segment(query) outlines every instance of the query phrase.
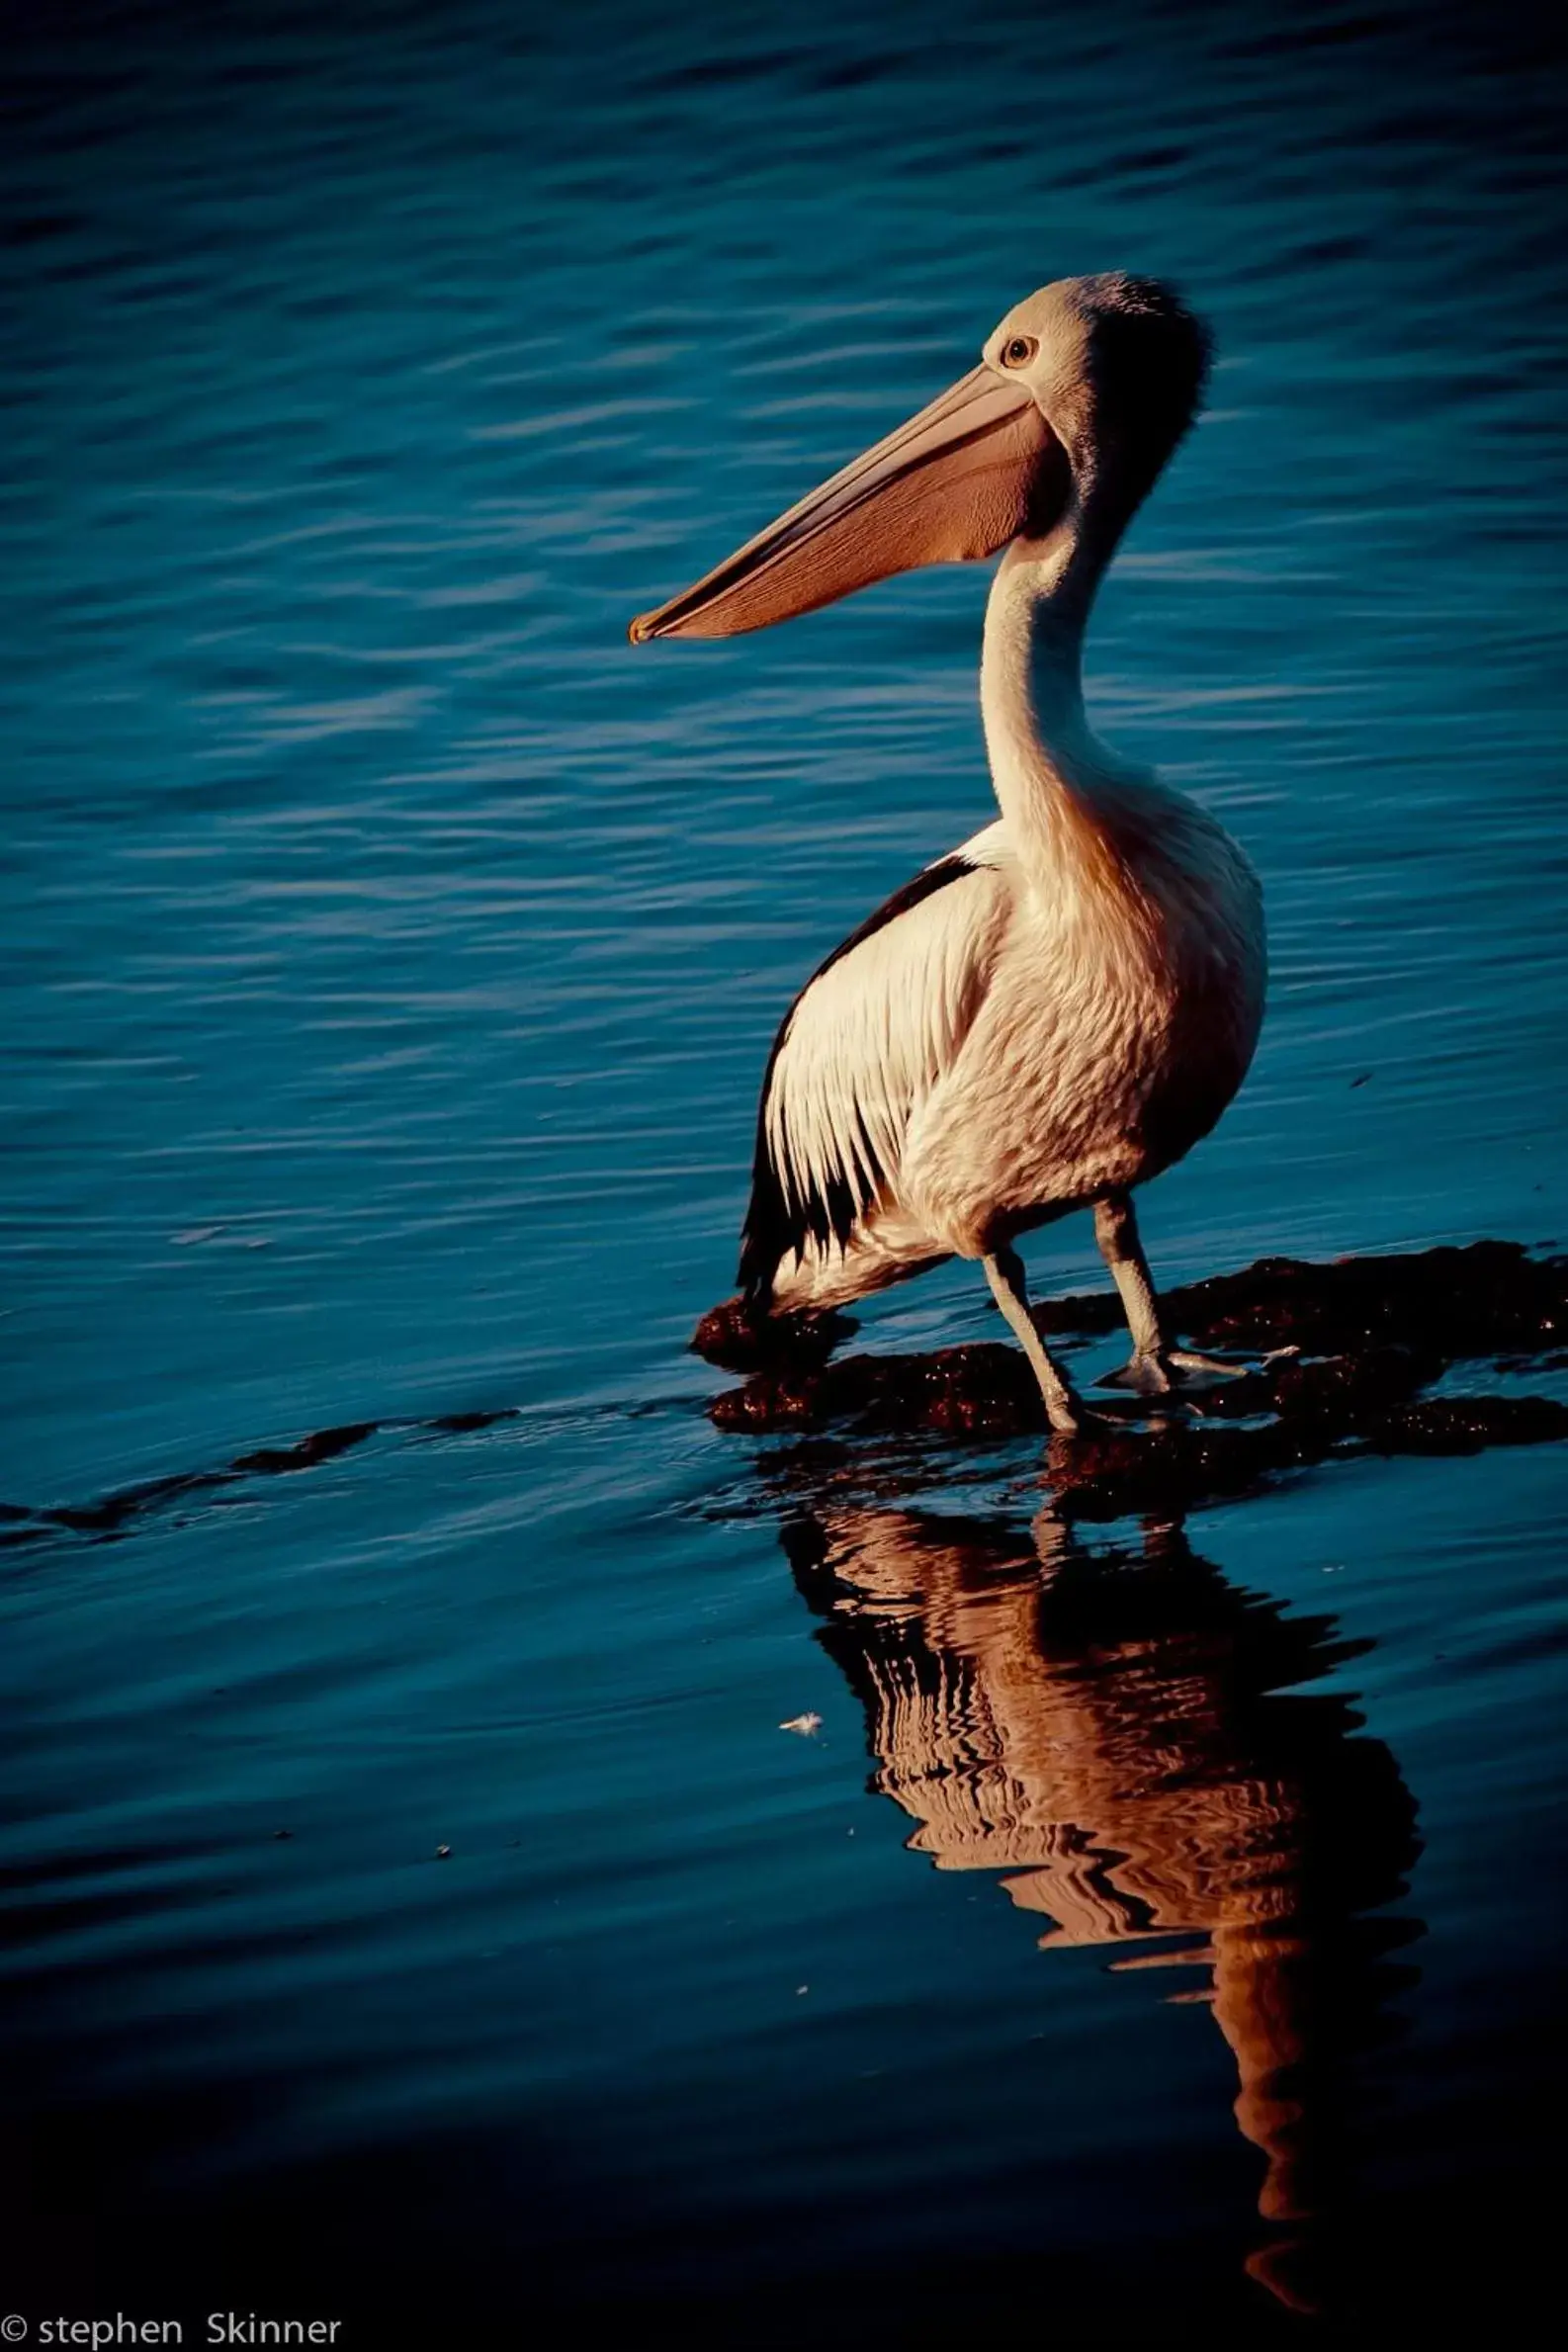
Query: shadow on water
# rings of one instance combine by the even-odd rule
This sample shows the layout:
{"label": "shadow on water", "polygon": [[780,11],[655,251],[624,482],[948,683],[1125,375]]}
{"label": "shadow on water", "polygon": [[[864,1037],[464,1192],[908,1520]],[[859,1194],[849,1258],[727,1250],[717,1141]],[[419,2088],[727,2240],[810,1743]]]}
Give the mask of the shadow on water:
{"label": "shadow on water", "polygon": [[1398,2027],[1391,2003],[1418,1975],[1391,1956],[1424,1932],[1418,1921],[1388,1915],[1419,1853],[1415,1805],[1388,1747],[1367,1735],[1344,1692],[1302,1691],[1373,1645],[1345,1638],[1329,1614],[1295,1615],[1230,1582],[1173,1527],[1147,1530],[1140,1548],[1090,1555],[1047,1508],[1026,1538],[1016,1526],[836,1503],[828,1489],[792,1510],[785,1481],[783,1539],[804,1597],[825,1621],[820,1637],[864,1705],[876,1788],[915,1822],[910,1846],[943,1871],[996,1872],[1012,1903],[1041,1922],[1040,1949],[1106,1948],[1118,1969],[1204,1971],[1200,1986],[1168,1997],[1210,2007],[1238,2067],[1237,2124],[1264,2161],[1258,2208],[1267,2230],[1246,2269],[1291,2310],[1335,2307],[1336,2224],[1351,2207],[1367,2098],[1363,2058]]}

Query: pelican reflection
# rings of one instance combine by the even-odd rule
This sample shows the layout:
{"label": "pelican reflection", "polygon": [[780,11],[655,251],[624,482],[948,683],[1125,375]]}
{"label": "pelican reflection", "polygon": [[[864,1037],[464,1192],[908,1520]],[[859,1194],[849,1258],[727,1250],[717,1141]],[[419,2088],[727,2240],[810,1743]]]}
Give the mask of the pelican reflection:
{"label": "pelican reflection", "polygon": [[1344,2201],[1352,2134],[1357,2053],[1388,2032],[1387,1996],[1409,1976],[1388,1956],[1420,1929],[1366,1913],[1397,1896],[1418,1851],[1414,1804],[1388,1748],[1367,1735],[1344,1694],[1300,1689],[1360,1652],[1328,1614],[1297,1615],[1231,1583],[1173,1530],[1149,1534],[1136,1554],[1087,1553],[1044,1514],[1032,1532],[885,1509],[827,1505],[788,1524],[784,1537],[805,1596],[827,1620],[822,1637],[865,1706],[877,1787],[916,1823],[910,1845],[943,1870],[999,1871],[1011,1901],[1044,1922],[1040,1947],[1121,1947],[1117,1967],[1203,1967],[1208,1982],[1174,1997],[1210,2004],[1240,2072],[1237,2123],[1266,2161],[1259,2208],[1271,2232],[1247,2267],[1286,2304],[1316,2307],[1320,2229]]}

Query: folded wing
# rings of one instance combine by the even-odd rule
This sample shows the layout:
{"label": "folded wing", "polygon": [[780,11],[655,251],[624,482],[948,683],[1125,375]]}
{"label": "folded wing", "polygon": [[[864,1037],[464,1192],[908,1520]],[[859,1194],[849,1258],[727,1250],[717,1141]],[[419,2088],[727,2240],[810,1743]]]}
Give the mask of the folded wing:
{"label": "folded wing", "polygon": [[1008,886],[1000,870],[1000,826],[922,872],[889,900],[821,967],[797,1000],[779,1030],[762,1086],[750,1204],[743,1229],[740,1280],[748,1295],[764,1305],[783,1261],[844,1250],[873,1211],[897,1204],[900,1167],[913,1120],[958,1056],[986,991]]}

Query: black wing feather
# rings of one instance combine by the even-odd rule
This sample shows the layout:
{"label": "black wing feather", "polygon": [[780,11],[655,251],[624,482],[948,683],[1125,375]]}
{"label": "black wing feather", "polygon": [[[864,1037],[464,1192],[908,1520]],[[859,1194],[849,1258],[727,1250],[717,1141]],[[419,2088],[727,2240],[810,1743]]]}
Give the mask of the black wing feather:
{"label": "black wing feather", "polygon": [[748,1301],[765,1309],[777,1267],[786,1256],[803,1253],[809,1240],[825,1251],[831,1239],[844,1248],[857,1220],[873,1202],[886,1175],[861,1121],[859,1167],[851,1173],[837,1170],[825,1186],[797,1199],[774,1162],[768,1146],[766,1112],[775,1067],[797,1009],[812,986],[854,949],[939,890],[979,870],[971,860],[958,853],[937,860],[893,894],[818,967],[792,1003],[775,1036],[762,1081],[758,1109],[750,1201],[742,1228],[739,1281]]}

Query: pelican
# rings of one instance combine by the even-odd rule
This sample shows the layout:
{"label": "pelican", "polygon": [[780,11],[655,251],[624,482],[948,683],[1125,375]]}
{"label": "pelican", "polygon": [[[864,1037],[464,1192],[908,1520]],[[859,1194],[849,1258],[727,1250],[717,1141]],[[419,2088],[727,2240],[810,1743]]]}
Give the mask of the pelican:
{"label": "pelican", "polygon": [[777,623],[919,565],[1002,556],[988,598],[980,672],[984,733],[1000,818],[897,891],[821,966],[780,1026],[763,1083],[740,1268],[743,1312],[756,1331],[842,1306],[954,1256],[982,1263],[997,1304],[1030,1359],[1052,1428],[1073,1433],[1085,1410],[1030,1318],[1019,1235],[1087,1207],[1132,1332],[1131,1362],[1114,1379],[1147,1395],[1228,1368],[1172,1347],[1138,1233],[1132,1190],[1177,1161],[1214,1126],[1248,1072],[1262,1018],[1266,965],[1261,888],[1243,852],[1206,810],[1101,743],[1085,718],[1081,652],[1094,593],[1124,531],[1194,418],[1207,371],[1209,336],[1175,292],[1149,279],[1112,274],[1057,281],[1010,309],[985,345],[977,368],[679,595],[631,623],[631,639],[727,637]]}

